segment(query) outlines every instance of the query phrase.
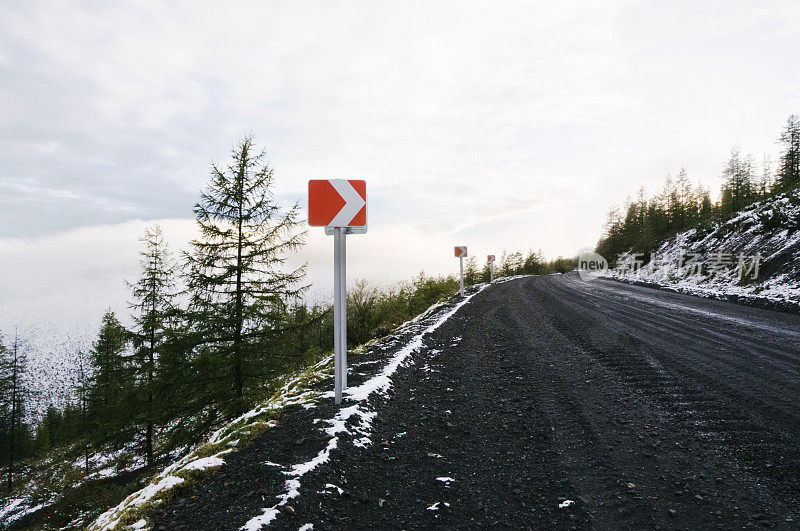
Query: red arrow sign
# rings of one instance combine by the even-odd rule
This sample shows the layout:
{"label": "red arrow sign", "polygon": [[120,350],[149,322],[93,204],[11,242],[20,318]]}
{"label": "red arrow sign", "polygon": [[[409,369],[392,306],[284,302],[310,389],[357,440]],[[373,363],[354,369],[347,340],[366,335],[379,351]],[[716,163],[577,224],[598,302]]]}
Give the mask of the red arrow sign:
{"label": "red arrow sign", "polygon": [[495,255],[488,255],[487,258],[487,263],[495,261]]}
{"label": "red arrow sign", "polygon": [[308,187],[308,221],[310,226],[343,227],[366,227],[366,181],[360,180],[330,179],[332,180],[309,180]]}
{"label": "red arrow sign", "polygon": [[454,249],[455,257],[466,257],[467,255],[467,247],[465,246],[456,246]]}

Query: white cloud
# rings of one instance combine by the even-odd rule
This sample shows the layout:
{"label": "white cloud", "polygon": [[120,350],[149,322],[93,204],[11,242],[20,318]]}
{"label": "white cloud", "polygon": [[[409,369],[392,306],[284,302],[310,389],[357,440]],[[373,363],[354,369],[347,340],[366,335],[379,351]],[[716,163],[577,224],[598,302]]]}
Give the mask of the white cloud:
{"label": "white cloud", "polygon": [[[281,200],[304,202],[308,178],[367,178],[370,192],[370,233],[351,239],[351,276],[386,282],[407,278],[422,268],[434,274],[456,270],[450,247],[464,243],[474,252],[499,254],[505,249],[542,248],[551,258],[596,242],[606,208],[644,185],[654,192],[666,176],[686,166],[691,178],[715,186],[729,147],[736,142],[746,151],[775,153],[777,132],[790,112],[798,113],[800,70],[785,65],[797,47],[800,17],[796,2],[671,4],[639,1],[564,2],[310,2],[91,2],[85,3],[7,2],[0,5],[0,238],[0,302],[18,322],[40,315],[95,316],[109,305],[124,310],[122,279],[135,275],[137,239],[145,219],[161,219],[177,245],[192,233],[191,207],[207,177],[209,160],[226,160],[230,146],[250,130],[269,148]],[[321,294],[330,286],[330,241],[313,231],[307,249],[311,279]]]}

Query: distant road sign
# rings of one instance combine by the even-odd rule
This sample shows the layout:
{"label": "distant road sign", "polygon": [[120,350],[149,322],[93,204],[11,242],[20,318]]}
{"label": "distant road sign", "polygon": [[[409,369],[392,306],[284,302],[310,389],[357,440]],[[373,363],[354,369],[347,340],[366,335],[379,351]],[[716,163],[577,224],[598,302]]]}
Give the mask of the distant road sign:
{"label": "distant road sign", "polygon": [[496,261],[495,260],[495,255],[488,255],[487,258],[487,263]]}
{"label": "distant road sign", "polygon": [[454,251],[455,257],[462,258],[467,256],[467,247],[465,246],[455,246]]}
{"label": "distant road sign", "polygon": [[326,230],[341,227],[346,228],[348,233],[361,233],[366,232],[367,222],[367,205],[366,182],[361,180],[330,179],[332,180],[310,180],[308,184],[308,220],[310,226],[325,226]]}

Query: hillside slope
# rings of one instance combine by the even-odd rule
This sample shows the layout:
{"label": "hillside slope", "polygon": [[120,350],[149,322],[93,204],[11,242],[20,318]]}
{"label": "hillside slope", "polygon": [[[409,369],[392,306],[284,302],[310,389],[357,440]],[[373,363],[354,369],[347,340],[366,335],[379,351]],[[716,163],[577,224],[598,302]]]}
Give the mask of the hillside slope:
{"label": "hillside slope", "polygon": [[[270,522],[290,500],[299,494],[302,476],[327,460],[331,451],[340,445],[340,440],[354,435],[353,444],[363,446],[370,443],[371,421],[376,414],[370,401],[386,394],[391,386],[391,376],[419,346],[423,336],[436,328],[470,300],[471,295],[463,299],[457,298],[435,304],[418,316],[398,327],[392,334],[350,352],[349,388],[345,392],[346,400],[355,404],[341,409],[332,404],[332,356],[326,356],[321,362],[289,380],[274,397],[219,429],[203,444],[194,449],[156,475],[149,483],[97,518],[88,528],[96,530],[121,529],[131,525],[143,527],[149,525],[145,517],[158,519],[161,506],[180,494],[186,499],[185,491],[197,488],[208,489],[202,479],[216,469],[237,470],[243,475],[239,480],[254,473],[258,482],[266,481],[253,466],[247,465],[244,470],[236,468],[235,463],[248,460],[255,451],[259,467],[263,464],[264,454],[258,443],[269,439],[275,427],[293,433],[293,442],[282,449],[298,462],[287,476],[278,473],[279,480],[272,485],[279,494],[274,502],[268,504],[261,495],[250,500],[250,505],[241,503],[237,511],[245,515],[253,511],[244,521],[253,520],[252,526]],[[318,420],[296,432],[294,425],[310,414]],[[227,477],[224,472],[213,477],[209,484]],[[482,290],[485,285],[469,288],[472,293]],[[238,494],[232,486],[228,494],[235,498]]]}
{"label": "hillside slope", "polygon": [[308,407],[296,406],[246,448],[224,456],[224,463],[208,481],[188,487],[154,507],[143,521],[132,515],[123,522],[157,530],[322,529],[628,529],[791,527],[796,523],[800,486],[800,451],[796,435],[800,412],[800,316],[602,280],[583,283],[576,274],[516,278],[470,292],[470,298],[444,307],[394,339],[378,343],[353,358],[352,388],[339,408],[328,391]]}
{"label": "hillside slope", "polygon": [[[784,309],[800,309],[800,189],[751,205],[726,221],[703,228],[692,229],[678,234],[661,245],[655,253],[656,260],[634,271],[618,264],[617,269],[608,272],[608,276],[629,281],[642,281],[684,292],[707,296],[763,303],[767,306]],[[741,280],[736,268],[740,254],[745,257],[745,268],[752,266],[756,256],[760,255],[758,275],[753,279],[755,271],[751,269]],[[688,261],[693,260],[702,264],[701,275]],[[718,263],[722,269],[718,274],[711,274],[711,266]]]}

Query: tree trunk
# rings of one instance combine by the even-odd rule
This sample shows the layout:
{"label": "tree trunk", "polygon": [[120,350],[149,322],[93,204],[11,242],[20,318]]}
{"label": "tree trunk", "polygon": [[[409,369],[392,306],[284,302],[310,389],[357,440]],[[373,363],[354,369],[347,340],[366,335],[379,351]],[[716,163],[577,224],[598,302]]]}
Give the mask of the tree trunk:
{"label": "tree trunk", "polygon": [[241,170],[239,179],[238,216],[238,226],[236,292],[235,312],[234,351],[234,371],[235,403],[235,412],[237,415],[242,413],[243,407],[242,401],[243,395],[243,387],[241,339],[243,324],[242,308],[243,304],[242,281],[242,265],[243,240],[242,227],[243,219],[242,204],[244,200],[244,169]]}
{"label": "tree trunk", "polygon": [[147,376],[148,388],[147,411],[146,441],[145,445],[146,461],[148,465],[152,464],[153,458],[153,381],[155,342],[155,322],[157,314],[156,284],[155,273],[153,273],[151,285],[151,294],[152,300],[150,329]]}

